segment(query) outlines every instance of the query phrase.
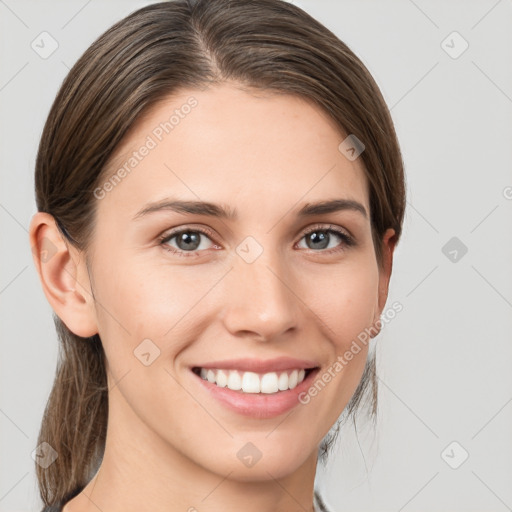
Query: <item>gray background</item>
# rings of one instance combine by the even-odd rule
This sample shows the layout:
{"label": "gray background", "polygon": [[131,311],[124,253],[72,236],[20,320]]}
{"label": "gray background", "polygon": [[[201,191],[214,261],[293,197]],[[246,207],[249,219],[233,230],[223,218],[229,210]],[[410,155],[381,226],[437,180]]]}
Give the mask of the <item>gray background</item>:
{"label": "gray background", "polygon": [[[403,237],[397,249],[388,305],[398,300],[404,308],[377,338],[380,411],[376,433],[363,425],[357,436],[351,428],[344,429],[325,473],[320,467],[317,483],[332,510],[371,511],[512,511],[512,314],[512,143],[512,1],[340,0],[304,0],[294,2],[329,27],[358,54],[377,80],[392,111],[404,156],[408,181],[408,203]],[[96,37],[118,19],[149,1],[81,1],[0,0],[0,148],[1,176],[0,199],[0,326],[1,342],[0,433],[0,511],[37,511],[40,507],[31,452],[36,446],[38,430],[56,365],[57,341],[49,306],[42,291],[32,260],[27,231],[34,208],[33,169],[39,137],[52,100],[69,68]],[[44,60],[30,45],[45,30],[59,43],[56,51]],[[460,56],[466,40],[469,46]]]}

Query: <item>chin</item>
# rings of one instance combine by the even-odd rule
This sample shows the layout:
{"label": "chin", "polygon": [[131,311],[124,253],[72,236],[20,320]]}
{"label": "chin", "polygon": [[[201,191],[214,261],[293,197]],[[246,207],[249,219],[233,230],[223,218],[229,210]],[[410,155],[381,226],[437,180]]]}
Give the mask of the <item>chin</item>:
{"label": "chin", "polygon": [[210,450],[209,454],[212,458],[205,462],[205,466],[209,466],[209,470],[221,475],[229,475],[229,479],[242,482],[253,481],[267,481],[272,478],[281,479],[290,475],[312,460],[315,461],[319,446],[303,442],[299,439],[290,439],[286,442],[278,438],[272,441],[264,438],[270,434],[266,432],[260,436],[249,435],[242,441],[234,441],[232,449],[223,449],[216,452]]}

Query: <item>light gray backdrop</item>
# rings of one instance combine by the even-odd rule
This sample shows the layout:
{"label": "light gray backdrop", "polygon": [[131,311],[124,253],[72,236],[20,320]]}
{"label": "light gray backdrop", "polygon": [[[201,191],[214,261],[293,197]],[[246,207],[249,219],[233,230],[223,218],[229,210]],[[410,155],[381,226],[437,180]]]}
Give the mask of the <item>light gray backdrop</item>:
{"label": "light gray backdrop", "polygon": [[[317,483],[333,511],[512,511],[512,227],[512,0],[447,1],[407,0],[304,0],[295,2],[331,29],[359,55],[377,80],[390,107],[402,147],[408,180],[408,204],[403,237],[396,252],[389,302],[400,301],[404,308],[378,337],[379,393],[380,409],[377,433],[363,428],[358,436],[345,428],[326,472],[319,471]],[[38,141],[48,109],[68,69],[95,38],[117,20],[149,1],[79,0],[58,1],[0,0],[0,235],[0,307],[1,361],[0,416],[0,511],[37,511],[40,507],[31,452],[35,449],[40,421],[52,381],[57,355],[57,343],[51,313],[32,262],[27,230],[34,211],[33,170]]]}

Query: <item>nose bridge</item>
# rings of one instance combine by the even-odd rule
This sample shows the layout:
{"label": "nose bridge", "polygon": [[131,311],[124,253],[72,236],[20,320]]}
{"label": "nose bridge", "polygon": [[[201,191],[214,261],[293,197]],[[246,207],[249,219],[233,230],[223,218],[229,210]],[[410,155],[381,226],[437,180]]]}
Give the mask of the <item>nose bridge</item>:
{"label": "nose bridge", "polygon": [[291,289],[288,280],[289,274],[283,261],[279,259],[278,251],[256,245],[255,240],[246,240],[237,247],[237,253],[234,258],[233,269],[229,274],[228,297],[224,318],[226,328],[233,334],[243,331],[251,332],[255,336],[266,341],[276,337],[297,326],[299,315],[299,307],[298,300]]}

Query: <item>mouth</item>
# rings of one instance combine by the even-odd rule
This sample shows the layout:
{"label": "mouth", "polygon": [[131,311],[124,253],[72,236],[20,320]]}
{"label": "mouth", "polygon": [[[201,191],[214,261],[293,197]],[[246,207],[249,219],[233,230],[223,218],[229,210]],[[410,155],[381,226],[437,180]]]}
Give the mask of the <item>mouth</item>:
{"label": "mouth", "polygon": [[204,363],[190,367],[194,380],[198,385],[198,393],[206,393],[205,397],[211,398],[222,407],[238,414],[258,420],[274,418],[289,411],[302,403],[300,398],[313,384],[316,375],[320,370],[320,365],[315,361],[286,357],[264,360],[251,358],[226,360]]}
{"label": "mouth", "polygon": [[265,394],[269,395],[295,389],[299,385],[318,369],[318,367],[302,368],[297,368],[263,373],[250,371],[243,371],[236,369],[215,368],[193,367],[192,370],[196,375],[220,388],[226,388],[233,391],[245,394]]}

